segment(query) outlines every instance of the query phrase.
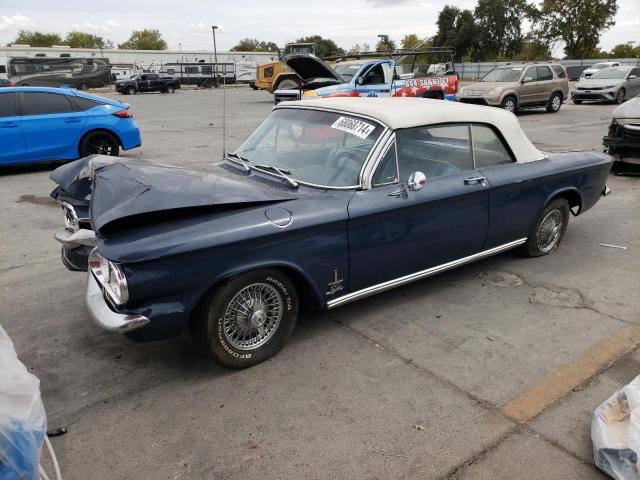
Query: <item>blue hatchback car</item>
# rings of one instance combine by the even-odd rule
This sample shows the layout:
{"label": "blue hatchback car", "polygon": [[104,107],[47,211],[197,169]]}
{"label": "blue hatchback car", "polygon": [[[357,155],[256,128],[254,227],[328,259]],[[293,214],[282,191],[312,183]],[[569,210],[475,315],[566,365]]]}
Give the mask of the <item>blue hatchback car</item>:
{"label": "blue hatchback car", "polygon": [[141,145],[140,131],[129,110],[129,105],[116,101],[75,90],[62,88],[11,87],[0,90],[0,165],[19,164],[56,160],[71,160],[94,154],[118,156],[120,148],[127,150]]}

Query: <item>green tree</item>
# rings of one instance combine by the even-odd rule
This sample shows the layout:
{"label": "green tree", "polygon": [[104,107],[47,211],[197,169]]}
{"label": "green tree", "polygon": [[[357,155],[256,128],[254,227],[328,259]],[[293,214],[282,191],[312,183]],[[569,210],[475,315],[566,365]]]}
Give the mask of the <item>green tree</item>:
{"label": "green tree", "polygon": [[91,49],[101,48],[106,49],[113,48],[113,42],[100,36],[84,32],[76,31],[71,31],[65,37],[65,44],[73,48],[93,48]]}
{"label": "green tree", "polygon": [[611,57],[618,58],[635,58],[639,56],[640,52],[640,47],[633,48],[633,42],[626,42],[626,43],[615,45],[611,51]]}
{"label": "green tree", "polygon": [[401,49],[412,49],[421,46],[423,42],[422,41],[417,34],[406,34],[401,41]]}
{"label": "green tree", "polygon": [[534,23],[534,32],[540,37],[549,42],[563,41],[565,45],[564,52],[568,58],[593,58],[596,53],[601,34],[615,23],[614,17],[617,11],[617,0],[543,0],[539,8],[535,10],[533,17]]}
{"label": "green tree", "polygon": [[53,33],[47,33],[35,31],[20,30],[15,40],[11,44],[27,44],[33,47],[50,47],[53,45],[63,45],[64,43],[60,35]]}
{"label": "green tree", "polygon": [[512,60],[521,61],[538,61],[551,59],[552,55],[549,44],[531,34],[528,34],[523,41],[519,52],[516,53],[512,58]]}
{"label": "green tree", "polygon": [[147,50],[167,50],[167,43],[162,37],[160,31],[156,29],[145,29],[138,31],[134,31],[126,42],[118,45],[118,49]]}
{"label": "green tree", "polygon": [[316,50],[316,56],[321,57],[326,57],[336,55],[345,55],[345,50],[339,47],[333,40],[323,37],[319,35],[313,35],[311,36],[304,37],[296,39],[296,43],[314,43]]}
{"label": "green tree", "polygon": [[376,51],[385,52],[387,52],[392,51],[396,49],[396,43],[386,35],[382,36],[376,45]]}
{"label": "green tree", "polygon": [[277,52],[279,49],[276,43],[272,42],[260,41],[257,39],[246,38],[241,40],[238,44],[231,48],[231,51],[259,52]]}
{"label": "green tree", "polygon": [[370,51],[370,45],[366,42],[361,44],[358,43],[354,44],[350,49],[349,47],[348,53],[352,54],[366,52]]}
{"label": "green tree", "polygon": [[439,13],[437,22],[438,30],[433,39],[434,46],[447,46],[455,48],[456,52],[456,57],[460,59],[469,59],[477,49],[478,41],[478,31],[473,14],[470,10],[462,10],[454,6],[446,5]]}
{"label": "green tree", "polygon": [[525,0],[478,0],[474,13],[478,30],[478,57],[483,60],[509,59],[520,50],[524,39],[521,26],[522,21],[529,12],[529,7]]}

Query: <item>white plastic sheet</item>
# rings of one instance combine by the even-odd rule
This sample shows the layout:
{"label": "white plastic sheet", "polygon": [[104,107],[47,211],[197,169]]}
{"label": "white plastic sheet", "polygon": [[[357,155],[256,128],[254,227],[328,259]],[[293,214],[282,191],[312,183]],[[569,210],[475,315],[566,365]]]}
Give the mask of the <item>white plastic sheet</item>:
{"label": "white plastic sheet", "polygon": [[27,368],[18,360],[12,341],[0,325],[0,480],[37,480],[39,476],[38,468],[41,448],[46,434],[46,417],[40,394],[39,379],[28,372]]}
{"label": "white plastic sheet", "polygon": [[630,383],[617,392],[595,410],[592,421],[591,434],[593,444],[595,464],[602,470],[614,478],[620,480],[640,480],[640,375]]}

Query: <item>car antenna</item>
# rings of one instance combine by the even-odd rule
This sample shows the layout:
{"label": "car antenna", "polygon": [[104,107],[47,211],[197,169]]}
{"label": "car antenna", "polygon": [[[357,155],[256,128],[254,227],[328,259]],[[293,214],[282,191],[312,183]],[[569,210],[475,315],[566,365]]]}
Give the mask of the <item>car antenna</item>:
{"label": "car antenna", "polygon": [[223,158],[226,158],[226,88],[223,87],[223,91],[222,114],[222,142],[223,154]]}

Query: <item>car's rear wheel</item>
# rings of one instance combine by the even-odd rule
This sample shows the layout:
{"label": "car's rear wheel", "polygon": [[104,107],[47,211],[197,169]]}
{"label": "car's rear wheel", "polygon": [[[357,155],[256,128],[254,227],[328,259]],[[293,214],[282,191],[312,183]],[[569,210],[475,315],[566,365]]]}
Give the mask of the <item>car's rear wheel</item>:
{"label": "car's rear wheel", "polygon": [[133,87],[128,87],[126,90],[127,94],[133,95],[137,93],[137,90]]}
{"label": "car's rear wheel", "polygon": [[536,257],[546,255],[555,251],[558,247],[564,235],[569,222],[570,210],[569,204],[567,200],[563,198],[557,198],[546,206],[540,215],[533,231],[521,251],[526,257]]}
{"label": "car's rear wheel", "polygon": [[550,98],[546,108],[547,112],[551,113],[555,113],[558,112],[561,107],[563,98],[562,99],[562,95],[558,92],[556,92]]}
{"label": "car's rear wheel", "polygon": [[262,269],[237,276],[214,288],[201,303],[194,315],[192,322],[192,333],[195,340],[202,345],[221,364],[231,368],[245,368],[261,362],[271,357],[280,351],[289,338],[296,324],[298,311],[298,297],[293,283],[289,277],[279,270]]}
{"label": "car's rear wheel", "polygon": [[85,157],[89,155],[96,154],[114,156],[118,156],[119,152],[119,140],[112,134],[105,131],[95,131],[88,134],[81,140],[79,151],[81,157]]}
{"label": "car's rear wheel", "polygon": [[175,90],[173,86],[169,85],[170,86],[167,86],[165,90],[167,92],[165,93],[170,93],[170,94],[174,93]]}
{"label": "car's rear wheel", "polygon": [[516,114],[518,109],[517,100],[512,96],[506,96],[501,103],[501,108],[502,108],[515,114]]}
{"label": "car's rear wheel", "polygon": [[620,88],[616,95],[615,102],[615,103],[620,104],[621,104],[625,101],[625,97],[626,93],[624,88]]}

